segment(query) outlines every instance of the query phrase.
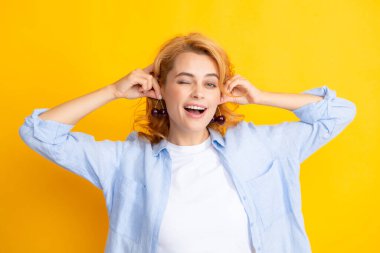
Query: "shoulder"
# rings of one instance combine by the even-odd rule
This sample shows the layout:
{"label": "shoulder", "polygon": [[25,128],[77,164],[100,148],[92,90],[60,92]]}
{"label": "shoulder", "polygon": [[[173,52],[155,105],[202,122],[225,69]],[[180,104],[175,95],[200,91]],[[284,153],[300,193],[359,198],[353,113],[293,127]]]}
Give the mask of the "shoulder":
{"label": "shoulder", "polygon": [[228,128],[226,132],[225,137],[226,145],[235,148],[240,148],[256,146],[261,146],[261,147],[265,146],[268,141],[265,137],[265,131],[263,127],[259,126],[252,122],[248,122],[243,120],[236,125]]}
{"label": "shoulder", "polygon": [[275,156],[277,156],[279,151],[278,149],[281,145],[283,138],[284,134],[286,134],[285,127],[289,122],[278,123],[280,124],[264,125],[260,125],[253,122],[249,122],[242,120],[235,126],[227,129],[225,138],[227,146],[233,146],[233,148],[247,148],[261,150],[267,150],[271,152]]}
{"label": "shoulder", "polygon": [[150,144],[148,140],[143,137],[139,136],[137,131],[133,131],[129,133],[124,142],[124,151],[127,153],[141,153],[146,147],[148,144],[150,147]]}
{"label": "shoulder", "polygon": [[276,136],[282,133],[283,129],[283,124],[271,125],[259,125],[253,122],[246,121],[242,120],[235,126],[228,128],[226,132],[226,136],[228,134],[234,136],[238,136],[238,137],[242,136],[259,138]]}

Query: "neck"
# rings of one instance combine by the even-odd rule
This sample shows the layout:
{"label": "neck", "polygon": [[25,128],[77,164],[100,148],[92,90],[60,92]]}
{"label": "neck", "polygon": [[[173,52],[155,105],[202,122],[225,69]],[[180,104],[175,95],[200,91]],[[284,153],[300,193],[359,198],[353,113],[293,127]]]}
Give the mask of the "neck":
{"label": "neck", "polygon": [[197,132],[190,132],[192,133],[187,132],[171,131],[171,129],[169,129],[169,134],[167,140],[172,143],[176,145],[183,146],[188,146],[200,144],[204,142],[209,136],[209,132],[206,127],[203,131]]}

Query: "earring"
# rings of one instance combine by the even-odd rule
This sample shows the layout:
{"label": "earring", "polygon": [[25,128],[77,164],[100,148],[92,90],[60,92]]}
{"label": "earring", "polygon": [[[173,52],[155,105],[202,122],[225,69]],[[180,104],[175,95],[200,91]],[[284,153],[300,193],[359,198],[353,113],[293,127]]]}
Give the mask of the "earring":
{"label": "earring", "polygon": [[154,117],[163,118],[167,116],[168,114],[167,115],[167,110],[162,107],[164,107],[161,100],[160,99],[161,107],[164,109],[158,109],[156,108],[158,101],[157,99],[155,106],[151,111],[151,115]]}
{"label": "earring", "polygon": [[[214,116],[211,121],[211,123],[214,123],[215,122],[219,124],[219,125],[223,125],[225,122],[225,117],[223,115],[218,115],[220,116]],[[219,111],[219,114],[221,114],[220,111],[219,107],[217,107]]]}

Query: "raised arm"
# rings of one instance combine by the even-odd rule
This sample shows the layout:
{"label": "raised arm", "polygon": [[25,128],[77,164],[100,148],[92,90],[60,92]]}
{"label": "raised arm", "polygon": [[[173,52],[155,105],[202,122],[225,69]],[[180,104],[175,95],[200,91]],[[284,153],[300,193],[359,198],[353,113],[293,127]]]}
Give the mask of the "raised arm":
{"label": "raised arm", "polygon": [[123,152],[131,144],[124,141],[112,141],[108,140],[96,141],[94,137],[88,134],[81,132],[72,132],[70,131],[78,121],[94,110],[105,104],[118,98],[134,98],[159,94],[158,84],[152,78],[148,71],[150,67],[144,70],[138,69],[112,84],[54,107],[50,109],[44,108],[35,109],[32,114],[25,118],[25,122],[19,129],[20,138],[32,149],[46,158],[63,167],[85,178],[99,188],[102,189],[108,186],[113,174],[119,167]]}
{"label": "raised arm", "polygon": [[158,83],[150,74],[154,66],[150,65],[143,69],[137,69],[131,72],[127,75],[119,80],[111,84],[90,93],[66,102],[41,113],[39,117],[44,120],[53,120],[62,123],[74,125],[81,119],[93,111],[106,104],[116,99],[121,98],[133,99],[146,96],[156,98],[160,96],[160,91]]}
{"label": "raised arm", "polygon": [[221,103],[232,102],[242,104],[253,104],[273,106],[289,110],[293,112],[300,120],[295,122],[285,122],[273,125],[256,125],[251,122],[245,124],[241,124],[242,127],[249,127],[246,130],[257,136],[261,136],[263,140],[268,141],[268,145],[277,156],[285,155],[298,163],[302,162],[317,150],[337,136],[346,127],[352,122],[356,114],[356,105],[347,99],[336,96],[336,92],[325,85],[321,87],[310,89],[298,94],[291,93],[269,92],[263,91],[254,86],[245,78],[239,75],[236,75],[225,83],[226,90],[221,98]]}
{"label": "raised arm", "polygon": [[310,103],[317,102],[323,99],[324,97],[311,94],[303,93],[294,93],[274,92],[262,91],[256,104],[277,107],[292,111]]}
{"label": "raised arm", "polygon": [[304,91],[300,94],[288,94],[272,93],[263,99],[261,103],[290,110],[301,120],[294,122],[285,122],[275,125],[263,125],[259,127],[260,131],[277,145],[273,148],[279,153],[286,153],[300,163],[343,131],[353,120],[356,114],[356,105],[349,100],[337,96],[335,91],[330,89],[326,86],[320,87]]}
{"label": "raised arm", "polygon": [[77,124],[77,122],[87,115],[93,111],[106,104],[116,99],[115,90],[115,86],[112,84],[104,87],[82,96],[68,101],[52,108],[38,115],[42,120],[53,120],[62,123],[73,125]]}
{"label": "raised arm", "polygon": [[262,90],[251,84],[249,80],[237,74],[233,77],[228,80],[222,87],[225,88],[223,93],[221,97],[221,103],[231,102],[241,104],[251,104],[271,106],[277,107],[285,109],[292,111],[310,103],[317,102],[323,99],[323,97],[306,92],[302,93],[271,92]]}

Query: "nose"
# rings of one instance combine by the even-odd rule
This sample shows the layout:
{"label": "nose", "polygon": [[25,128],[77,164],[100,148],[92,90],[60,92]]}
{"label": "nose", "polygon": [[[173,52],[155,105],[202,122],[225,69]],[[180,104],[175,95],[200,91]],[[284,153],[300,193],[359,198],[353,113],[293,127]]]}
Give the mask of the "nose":
{"label": "nose", "polygon": [[194,85],[194,87],[192,93],[192,97],[200,99],[198,98],[204,98],[203,89],[203,88],[202,84],[198,84]]}

